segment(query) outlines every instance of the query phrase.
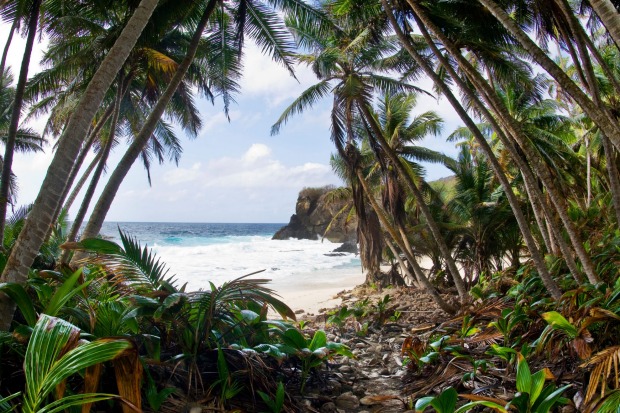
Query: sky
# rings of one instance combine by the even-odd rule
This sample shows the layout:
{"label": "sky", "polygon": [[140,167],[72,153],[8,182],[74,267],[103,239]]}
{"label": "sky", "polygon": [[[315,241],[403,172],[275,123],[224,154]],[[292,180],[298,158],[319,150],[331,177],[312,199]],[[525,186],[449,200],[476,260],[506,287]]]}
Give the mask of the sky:
{"label": "sky", "polygon": [[[203,126],[197,138],[190,140],[180,131],[184,153],[177,167],[173,162],[151,165],[152,186],[148,185],[146,171],[137,161],[122,185],[108,214],[106,221],[167,222],[227,222],[286,223],[294,212],[298,192],[305,187],[343,184],[330,169],[329,158],[334,149],[330,140],[329,123],[330,98],[302,114],[293,117],[276,136],[271,136],[270,128],[287,106],[304,90],[317,81],[310,69],[304,66],[297,67],[295,79],[281,66],[260,53],[259,47],[246,43],[241,92],[230,109],[230,122],[225,117],[221,100],[213,105],[205,100],[198,100]],[[19,181],[18,206],[34,202],[54,152],[49,144],[44,153],[31,155],[15,154],[13,169]],[[448,102],[428,96],[420,96],[415,113],[433,110],[445,119],[442,136],[428,138],[420,144],[456,157],[455,144],[445,142],[445,137],[458,126],[459,121]],[[25,40],[14,36],[7,63],[17,78]],[[427,179],[431,180],[450,175],[446,167],[427,165]],[[30,76],[39,70],[44,42],[36,48],[31,61]],[[109,159],[108,173],[119,160],[126,146],[118,145]],[[47,119],[39,117],[26,125],[42,132]],[[6,23],[0,23],[0,45],[4,46],[9,28]],[[431,91],[431,81],[423,80],[417,85]],[[70,212],[71,217],[78,211],[75,205]],[[107,174],[101,179],[106,182]]]}

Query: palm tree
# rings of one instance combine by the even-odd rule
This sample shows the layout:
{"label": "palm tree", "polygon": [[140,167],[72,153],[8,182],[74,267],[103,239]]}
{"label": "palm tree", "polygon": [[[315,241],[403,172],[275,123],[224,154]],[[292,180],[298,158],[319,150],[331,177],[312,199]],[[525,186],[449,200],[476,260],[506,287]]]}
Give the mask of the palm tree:
{"label": "palm tree", "polygon": [[589,4],[595,11],[614,41],[616,45],[620,45],[620,16],[617,9],[610,0],[589,0]]}
{"label": "palm tree", "polygon": [[[514,119],[505,106],[499,100],[486,79],[463,57],[459,49],[437,28],[420,7],[410,1],[410,4],[415,11],[414,17],[431,47],[433,42],[426,30],[426,26],[430,28],[455,59],[468,78],[480,92],[483,98],[501,121],[501,126],[485,106],[469,90],[454,73],[453,69],[446,67],[456,81],[462,85],[461,90],[468,94],[476,105],[477,110],[484,114],[488,121],[492,123],[502,142],[510,151],[513,159],[523,173],[527,184],[536,197],[542,200],[542,195],[536,186],[537,179],[529,171],[530,166],[538,174],[549,194],[550,198],[568,233],[574,248],[582,263],[589,280],[594,283],[599,281],[590,258],[586,252],[574,226],[567,214],[565,199],[558,190],[556,184],[542,158],[531,145],[520,124]],[[515,140],[525,157],[518,152],[508,137]],[[580,281],[579,275],[574,273],[576,280]],[[530,164],[525,164],[525,158]]]}
{"label": "palm tree", "polygon": [[453,170],[457,179],[454,198],[446,205],[461,225],[458,243],[457,252],[464,261],[464,266],[471,282],[485,272],[488,276],[494,271],[501,270],[506,256],[511,254],[511,263],[517,268],[520,264],[520,254],[521,240],[520,236],[514,236],[515,232],[519,234],[515,219],[502,191],[498,191],[489,164],[481,157],[472,156],[468,146],[463,146]]}
{"label": "palm tree", "polygon": [[[264,3],[257,1],[241,0],[236,11],[228,10],[224,7],[217,8],[219,0],[210,0],[204,10],[187,51],[186,55],[140,131],[112,174],[97,203],[83,233],[83,237],[93,237],[99,232],[120,185],[152,133],[166,106],[184,77],[195,56],[204,31],[213,13],[214,19],[212,30],[207,39],[213,46],[212,55],[206,57],[214,87],[222,93],[227,112],[231,94],[237,90],[236,80],[240,75],[240,55],[244,33],[250,36],[276,59],[292,71],[290,59],[292,48],[279,16]],[[310,18],[320,15],[301,0],[288,0],[284,2],[272,1],[268,3],[287,13],[296,12],[302,17]],[[237,22],[236,31],[232,26],[233,21]]]}
{"label": "palm tree", "polygon": [[[552,279],[529,229],[529,223],[520,209],[518,201],[506,176],[492,149],[459,100],[455,97],[450,88],[431,67],[427,60],[414,48],[411,42],[411,38],[405,35],[401,25],[394,15],[386,0],[382,0],[382,4],[392,27],[396,33],[399,40],[407,52],[432,80],[437,87],[449,101],[467,127],[471,132],[489,160],[507,196],[534,262],[545,284],[554,297],[558,298],[562,295],[557,285]],[[466,85],[462,81],[434,46],[434,42],[428,42],[428,37],[426,37],[428,45],[432,48],[434,53],[462,91],[481,113],[485,115],[497,131],[502,131],[498,124],[485,107]],[[411,30],[406,18],[401,18],[407,32]],[[517,161],[520,167],[524,166],[519,157]],[[505,142],[508,148],[512,148],[511,142]]]}
{"label": "palm tree", "polygon": [[492,0],[478,0],[506,29],[519,43],[523,48],[535,62],[545,69],[572,98],[581,106],[584,111],[601,129],[617,148],[620,148],[620,129],[613,118],[612,119],[603,107],[597,106],[561,68],[544,52],[510,16],[502,7]]}
{"label": "palm tree", "polygon": [[[6,145],[8,138],[8,131],[11,119],[12,107],[14,100],[15,92],[15,88],[9,86],[13,81],[10,71],[6,71],[0,79],[0,109],[0,140]],[[23,153],[36,152],[42,152],[46,140],[32,129],[27,127],[22,127],[17,130],[14,150]],[[14,205],[16,200],[17,188],[17,182],[15,176],[11,174],[9,180],[8,204]],[[0,162],[4,159],[0,156]]]}
{"label": "palm tree", "polygon": [[[58,205],[62,202],[62,195],[81,145],[81,141],[86,134],[90,124],[104,96],[149,20],[158,3],[158,0],[141,0],[140,4],[131,17],[116,41],[94,75],[69,121],[60,141],[57,152],[49,167],[40,192],[34,204],[33,208],[12,252],[0,280],[4,282],[15,282],[24,284],[28,270],[45,238]],[[7,330],[11,322],[15,306],[5,295],[0,300],[0,330]]]}
{"label": "palm tree", "polygon": [[332,36],[324,36],[314,28],[297,25],[291,28],[297,33],[299,43],[313,50],[313,54],[299,55],[299,60],[312,66],[320,81],[303,92],[283,113],[272,127],[272,133],[277,133],[281,126],[293,115],[310,107],[320,99],[329,94],[333,94],[332,121],[332,139],[340,154],[345,149],[345,142],[354,140],[353,119],[360,118],[365,123],[372,136],[371,144],[382,148],[417,201],[439,247],[462,300],[466,299],[466,290],[450,252],[424,203],[424,198],[416,184],[383,136],[377,120],[372,116],[370,101],[373,93],[416,92],[420,90],[407,83],[385,76],[379,75],[374,68],[380,64],[383,56],[387,53],[396,51],[394,44],[387,41],[375,41],[377,34],[385,30],[385,25],[378,21],[378,27],[354,21],[351,17],[359,10],[369,10],[363,4],[349,5],[350,10],[340,9],[341,21],[334,22],[335,32]]}
{"label": "palm tree", "polygon": [[[11,118],[9,125],[3,160],[2,171],[0,175],[0,239],[3,238],[7,207],[9,200],[9,191],[13,157],[22,110],[25,86],[28,76],[29,65],[38,25],[39,13],[42,0],[33,0],[28,19],[28,33],[21,66],[13,102]],[[1,71],[0,76],[4,77],[4,66]],[[15,16],[16,20],[22,16]]]}

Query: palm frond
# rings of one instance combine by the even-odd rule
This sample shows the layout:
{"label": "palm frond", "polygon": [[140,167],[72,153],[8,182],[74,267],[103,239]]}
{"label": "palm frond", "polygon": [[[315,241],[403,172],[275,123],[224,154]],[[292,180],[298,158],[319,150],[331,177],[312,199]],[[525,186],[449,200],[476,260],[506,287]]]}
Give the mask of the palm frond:
{"label": "palm frond", "polygon": [[620,372],[618,368],[620,364],[620,346],[611,346],[597,353],[589,360],[580,367],[593,367],[590,374],[590,378],[584,400],[587,403],[592,400],[600,384],[600,397],[604,398],[608,383],[611,378],[611,387],[616,390],[620,389]]}
{"label": "palm frond", "polygon": [[315,104],[321,99],[326,96],[331,92],[331,88],[329,80],[323,80],[318,83],[308,88],[286,108],[278,120],[271,126],[271,134],[274,135],[279,133],[280,129],[290,118],[296,114],[300,114],[305,110],[312,107]]}

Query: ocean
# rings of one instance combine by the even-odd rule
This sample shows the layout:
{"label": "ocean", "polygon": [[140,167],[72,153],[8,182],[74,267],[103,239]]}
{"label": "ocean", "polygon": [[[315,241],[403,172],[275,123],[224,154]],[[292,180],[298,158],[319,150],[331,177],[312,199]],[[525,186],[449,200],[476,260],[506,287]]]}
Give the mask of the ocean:
{"label": "ocean", "polygon": [[102,235],[120,242],[118,228],[137,239],[143,246],[148,245],[169,269],[169,275],[175,275],[179,282],[188,284],[188,290],[208,289],[210,281],[216,285],[253,272],[265,270],[253,278],[267,278],[273,280],[272,287],[277,289],[296,288],[296,286],[308,286],[312,287],[329,285],[335,282],[342,274],[361,273],[359,256],[353,254],[327,255],[340,245],[326,240],[271,240],[273,234],[286,224],[198,223],[105,222],[101,230]]}

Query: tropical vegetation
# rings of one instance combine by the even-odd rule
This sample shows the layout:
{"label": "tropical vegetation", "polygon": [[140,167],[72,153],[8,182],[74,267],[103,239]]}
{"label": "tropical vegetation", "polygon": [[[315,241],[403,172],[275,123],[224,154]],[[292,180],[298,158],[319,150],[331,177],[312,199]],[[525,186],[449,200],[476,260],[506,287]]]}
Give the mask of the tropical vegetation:
{"label": "tropical vegetation", "polygon": [[[484,407],[499,411],[552,411],[580,393],[582,411],[619,411],[620,313],[620,176],[619,172],[620,128],[620,3],[612,0],[211,0],[198,2],[158,0],[97,1],[15,0],[0,3],[0,17],[11,26],[0,66],[0,134],[5,147],[0,178],[0,409],[45,412],[91,408],[133,410],[186,409],[188,400],[229,408],[283,410],[292,387],[303,393],[310,376],[334,354],[352,356],[344,345],[328,341],[324,331],[301,331],[292,321],[295,315],[261,280],[245,276],[200,292],[186,291],[147,248],[123,232],[120,245],[97,237],[121,183],[138,157],[149,171],[153,161],[178,160],[182,149],[173,125],[196,137],[202,121],[194,102],[200,95],[223,101],[226,114],[240,88],[244,38],[250,38],[266,53],[293,73],[297,64],[310,66],[318,79],[274,119],[273,134],[323,99],[329,99],[334,169],[348,187],[337,194],[349,198],[350,213],[357,217],[360,254],[367,284],[382,288],[401,282],[424,290],[447,315],[443,334],[422,345],[404,344],[411,374],[421,380],[430,376],[458,378],[439,389],[437,380],[410,392],[419,398],[415,410],[462,411]],[[56,139],[55,153],[35,203],[7,214],[16,199],[18,178],[11,174],[14,151],[40,151],[45,140],[26,126],[29,118],[49,114],[45,135]],[[515,394],[509,399],[461,393],[492,365],[514,384]],[[439,115],[417,108],[416,102],[429,94],[451,106],[463,125],[448,131]],[[540,362],[565,363],[585,378],[572,387],[545,382],[556,377]],[[96,201],[94,196],[111,154],[122,137],[130,142]],[[27,37],[15,84],[6,57],[13,35]],[[425,179],[425,164],[440,163],[454,174],[449,188],[434,185]],[[37,33],[49,39],[42,73],[28,74]],[[449,140],[460,148],[456,160],[423,145],[432,136]],[[68,226],[66,212],[90,178],[73,225]],[[390,261],[399,270],[383,275],[380,263]],[[94,151],[97,155],[80,179],[83,162]],[[433,261],[430,270],[419,267],[421,256]],[[261,398],[253,397],[242,389],[254,389]],[[269,307],[280,319],[269,320]]]}

